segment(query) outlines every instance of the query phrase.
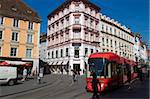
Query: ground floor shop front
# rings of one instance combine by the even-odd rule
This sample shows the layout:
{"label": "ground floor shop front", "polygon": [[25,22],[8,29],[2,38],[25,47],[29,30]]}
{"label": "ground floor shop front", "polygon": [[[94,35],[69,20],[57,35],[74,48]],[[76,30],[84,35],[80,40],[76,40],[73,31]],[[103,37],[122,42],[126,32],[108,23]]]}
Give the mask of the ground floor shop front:
{"label": "ground floor shop front", "polygon": [[4,57],[0,57],[0,66],[6,66],[17,67],[17,73],[20,75],[24,74],[23,73],[23,69],[26,68],[27,70],[28,75],[36,75],[38,73],[39,65],[39,59],[27,59],[23,58],[25,59],[21,58],[16,58]]}
{"label": "ground floor shop front", "polygon": [[74,70],[75,71],[80,75],[83,75],[85,72],[87,68],[87,59],[69,59],[71,60],[67,59],[69,60],[60,60],[50,61],[49,64],[49,68],[51,72],[51,73],[56,74],[65,74],[72,75]]}

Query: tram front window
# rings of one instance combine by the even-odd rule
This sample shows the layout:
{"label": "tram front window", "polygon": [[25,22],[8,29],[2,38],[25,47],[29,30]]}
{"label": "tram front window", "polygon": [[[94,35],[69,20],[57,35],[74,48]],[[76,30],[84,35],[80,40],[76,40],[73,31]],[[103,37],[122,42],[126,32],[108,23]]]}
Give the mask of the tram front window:
{"label": "tram front window", "polygon": [[95,72],[97,76],[104,76],[104,71],[105,59],[101,58],[98,58],[94,59],[90,59],[88,60],[89,66],[89,68],[90,72]]}

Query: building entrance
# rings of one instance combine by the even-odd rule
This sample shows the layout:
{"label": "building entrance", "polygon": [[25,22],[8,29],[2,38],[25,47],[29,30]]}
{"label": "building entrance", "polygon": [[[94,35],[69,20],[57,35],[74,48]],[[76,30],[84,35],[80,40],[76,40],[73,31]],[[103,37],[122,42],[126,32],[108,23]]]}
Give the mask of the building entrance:
{"label": "building entrance", "polygon": [[80,64],[73,64],[73,70],[78,72],[79,73],[81,69],[80,68]]}

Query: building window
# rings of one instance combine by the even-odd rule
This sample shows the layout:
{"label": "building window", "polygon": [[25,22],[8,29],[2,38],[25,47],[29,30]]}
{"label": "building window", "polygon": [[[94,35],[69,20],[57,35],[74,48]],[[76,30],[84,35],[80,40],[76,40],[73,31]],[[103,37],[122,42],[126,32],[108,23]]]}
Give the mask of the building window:
{"label": "building window", "polygon": [[0,31],[0,40],[2,40],[2,31]]}
{"label": "building window", "polygon": [[74,33],[73,37],[76,38],[80,38],[81,35],[79,34],[81,34],[80,31],[81,30],[75,30],[73,31]]}
{"label": "building window", "polygon": [[69,51],[67,47],[66,50],[66,56],[69,56],[69,53],[68,55]]}
{"label": "building window", "polygon": [[52,50],[52,58],[54,58],[54,52]]}
{"label": "building window", "polygon": [[106,32],[108,32],[108,26],[106,26]]}
{"label": "building window", "polygon": [[0,47],[0,57],[2,54],[2,47]]}
{"label": "building window", "polygon": [[56,50],[56,58],[58,58],[58,50]]}
{"label": "building window", "polygon": [[66,17],[66,23],[68,27],[69,24],[69,17]]}
{"label": "building window", "polygon": [[88,18],[89,17],[85,16],[85,25],[88,26]]}
{"label": "building window", "polygon": [[116,29],[114,29],[114,35],[116,35]]}
{"label": "building window", "polygon": [[112,46],[112,40],[110,42],[111,44],[111,48]]}
{"label": "building window", "polygon": [[102,24],[102,31],[104,31],[104,24]]}
{"label": "building window", "polygon": [[17,48],[11,48],[10,55],[11,56],[16,56],[17,54]]}
{"label": "building window", "polygon": [[1,16],[0,17],[0,23],[2,26],[4,18]]}
{"label": "building window", "polygon": [[33,22],[29,22],[28,24],[28,28],[29,30],[33,30]]}
{"label": "building window", "polygon": [[120,32],[119,30],[118,35],[120,38]]}
{"label": "building window", "polygon": [[91,49],[91,55],[93,53],[93,49]]}
{"label": "building window", "polygon": [[95,22],[91,19],[90,23],[90,27],[93,27],[93,22]]}
{"label": "building window", "polygon": [[61,49],[61,57],[63,57],[63,49]]}
{"label": "building window", "polygon": [[118,43],[115,41],[115,46],[118,46],[116,44]]}
{"label": "building window", "polygon": [[102,42],[103,46],[105,46],[104,42],[104,38],[102,38]]}
{"label": "building window", "polygon": [[75,11],[79,11],[79,4],[75,4]]}
{"label": "building window", "polygon": [[48,52],[48,59],[50,55],[50,52]]}
{"label": "building window", "polygon": [[16,32],[12,32],[12,41],[18,41],[18,33]]}
{"label": "building window", "polygon": [[19,27],[19,20],[15,19],[13,21],[13,27]]}
{"label": "building window", "polygon": [[32,43],[33,39],[32,41],[33,38],[33,35],[31,34],[27,34],[27,43]]}
{"label": "building window", "polygon": [[109,41],[108,43],[108,39],[106,39],[106,42],[108,46]]}
{"label": "building window", "polygon": [[87,56],[88,52],[88,48],[85,48],[85,56]]}
{"label": "building window", "polygon": [[79,47],[75,47],[74,50],[74,56],[75,58],[79,58]]}
{"label": "building window", "polygon": [[26,49],[26,57],[31,58],[32,56],[32,49]]}
{"label": "building window", "polygon": [[75,24],[80,24],[80,20],[79,17],[75,17]]}
{"label": "building window", "polygon": [[103,52],[105,52],[105,49],[103,49]]}
{"label": "building window", "polygon": [[110,26],[110,33],[112,33],[112,28]]}

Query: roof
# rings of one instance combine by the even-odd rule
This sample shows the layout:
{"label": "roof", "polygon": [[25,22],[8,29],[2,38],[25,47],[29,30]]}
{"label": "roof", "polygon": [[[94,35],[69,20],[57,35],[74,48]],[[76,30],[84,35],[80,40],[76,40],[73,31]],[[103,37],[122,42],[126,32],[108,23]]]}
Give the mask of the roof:
{"label": "roof", "polygon": [[83,3],[89,5],[87,6],[91,6],[99,11],[100,9],[101,8],[96,5],[90,2],[90,0],[66,0],[66,1],[53,11],[47,16],[48,18],[53,16],[53,15],[59,11],[63,8],[67,8],[65,7],[73,1],[78,2],[78,1],[82,1]]}
{"label": "roof", "polygon": [[6,17],[14,18],[27,21],[36,22],[38,23],[41,22],[40,18],[36,12],[34,11],[28,6],[23,2],[20,0],[0,0],[0,15]]}
{"label": "roof", "polygon": [[116,54],[111,52],[103,52],[101,53],[95,53],[91,54],[89,58],[104,58],[110,61],[114,61],[120,64],[125,64],[125,63],[130,65],[135,66],[136,64],[137,63],[132,60],[127,59],[119,56],[119,55]]}
{"label": "roof", "polygon": [[115,61],[119,63],[120,63],[120,56],[118,56],[118,55],[111,52],[107,52],[103,53],[95,53],[91,54],[89,58],[103,58],[107,59],[111,61]]}

